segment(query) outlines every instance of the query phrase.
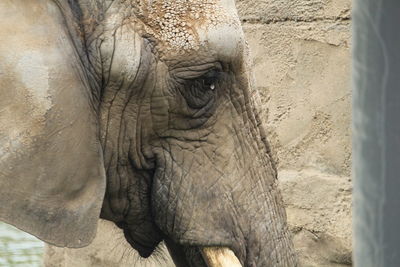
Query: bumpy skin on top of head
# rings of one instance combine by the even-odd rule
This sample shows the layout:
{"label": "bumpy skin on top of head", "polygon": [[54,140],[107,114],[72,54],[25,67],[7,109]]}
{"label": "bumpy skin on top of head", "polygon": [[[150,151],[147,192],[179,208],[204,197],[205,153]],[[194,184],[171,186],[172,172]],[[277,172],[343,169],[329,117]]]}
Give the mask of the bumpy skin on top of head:
{"label": "bumpy skin on top of head", "polygon": [[[45,51],[50,51],[48,69],[32,68],[34,76],[43,78],[35,86],[48,80],[52,83],[49,95],[35,92],[28,103],[37,98],[44,104],[50,101],[49,108],[42,113],[43,125],[39,132],[31,131],[22,132],[33,142],[21,150],[24,157],[18,158],[15,152],[9,152],[19,167],[1,174],[2,189],[10,187],[12,178],[17,180],[29,207],[22,212],[29,215],[38,214],[26,228],[9,208],[0,215],[5,219],[57,245],[78,246],[90,242],[102,201],[101,217],[113,221],[124,230],[127,241],[143,256],[148,257],[163,238],[178,266],[206,266],[199,250],[205,246],[223,246],[231,248],[245,266],[297,266],[286,222],[286,217],[276,182],[276,172],[255,102],[255,92],[252,88],[245,42],[233,1],[229,0],[185,1],[181,0],[167,1],[96,1],[92,0],[66,1],[50,1],[40,0],[36,10],[54,25],[45,31],[47,24],[33,21],[32,36],[39,33],[53,37],[39,39],[40,57],[45,58]],[[11,81],[17,92],[26,92],[26,85],[20,85],[21,80],[14,71]],[[9,8],[14,8],[22,18],[26,15],[28,5],[17,6],[15,2],[6,1]],[[34,114],[16,108],[18,114],[25,114],[28,122],[35,121]],[[24,58],[25,49],[21,47],[20,52],[12,64]],[[62,240],[69,234],[61,227],[78,233],[68,237],[68,243]],[[8,123],[0,126],[10,128],[9,135],[15,131],[15,125]],[[84,242],[76,244],[77,234],[86,236]],[[47,233],[45,228],[36,229],[40,224],[52,226]],[[4,30],[4,36],[10,44],[14,41]],[[6,55],[6,49],[0,45],[0,56]],[[19,196],[15,201],[17,209],[21,200]],[[23,71],[31,70],[29,65],[24,65]],[[50,215],[53,210],[61,210],[54,216]],[[35,207],[40,207],[45,212],[36,212]],[[0,84],[6,84],[6,80],[0,78]],[[105,176],[107,181],[103,200]],[[9,87],[4,87],[11,98]],[[14,106],[6,102],[7,109]],[[33,111],[41,111],[32,105]]]}

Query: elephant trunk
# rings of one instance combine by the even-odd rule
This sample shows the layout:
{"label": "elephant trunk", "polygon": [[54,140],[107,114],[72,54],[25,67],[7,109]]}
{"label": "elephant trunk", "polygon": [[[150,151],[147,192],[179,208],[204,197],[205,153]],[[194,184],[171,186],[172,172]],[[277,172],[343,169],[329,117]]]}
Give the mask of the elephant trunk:
{"label": "elephant trunk", "polygon": [[[170,143],[157,157],[157,163],[159,167],[156,172],[152,192],[152,206],[156,224],[170,240],[168,243],[172,256],[184,254],[186,258],[203,257],[193,263],[187,262],[177,266],[213,266],[222,266],[223,258],[220,254],[216,253],[214,247],[230,248],[237,257],[239,262],[245,267],[268,266],[298,266],[288,227],[286,221],[286,215],[280,193],[277,187],[276,172],[268,155],[251,143],[241,141],[240,134],[235,136],[224,134],[223,144],[209,153],[207,149],[182,149],[186,145],[178,142],[174,144]],[[210,136],[209,140],[210,144],[219,143]],[[223,254],[233,254],[223,249]],[[236,266],[229,262],[229,266]]]}
{"label": "elephant trunk", "polygon": [[[234,218],[236,230],[235,231],[239,238],[236,238],[236,244],[240,244],[241,253],[236,247],[236,252],[242,260],[243,265],[247,267],[266,266],[272,266],[276,267],[285,266],[297,266],[297,261],[293,244],[291,238],[291,234],[288,228],[286,214],[282,198],[278,186],[275,171],[268,167],[266,158],[256,157],[249,157],[252,161],[252,166],[246,169],[248,174],[240,178],[236,178],[235,188],[232,192],[232,200],[235,204],[236,217]],[[235,249],[235,245],[230,247]]]}

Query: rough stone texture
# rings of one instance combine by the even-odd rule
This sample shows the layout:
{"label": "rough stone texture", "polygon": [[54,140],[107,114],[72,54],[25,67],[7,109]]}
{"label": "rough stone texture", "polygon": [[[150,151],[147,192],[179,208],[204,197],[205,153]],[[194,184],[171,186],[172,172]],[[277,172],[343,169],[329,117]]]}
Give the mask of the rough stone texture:
{"label": "rough stone texture", "polygon": [[351,182],[348,176],[338,176],[320,172],[314,169],[306,169],[301,171],[292,171],[284,170],[280,171],[279,176],[282,191],[286,205],[286,209],[289,223],[293,233],[295,246],[300,258],[301,266],[310,267],[347,266],[351,264]]}
{"label": "rough stone texture", "polygon": [[[350,79],[350,0],[238,0],[237,4],[244,26],[246,37],[251,49],[257,86],[261,93],[266,124],[270,141],[279,160],[279,176],[285,202],[287,206],[288,220],[294,235],[295,246],[300,256],[301,266],[310,267],[335,267],[351,265],[351,192],[350,169],[351,150],[350,135],[350,104],[351,100]],[[138,257],[134,251],[124,246],[123,237],[107,222],[100,224],[99,235],[90,247],[78,250],[47,248],[46,266],[149,266],[140,261],[137,265],[132,261]],[[158,263],[152,266],[173,266]]]}
{"label": "rough stone texture", "polygon": [[266,125],[270,142],[279,161],[279,176],[282,191],[287,208],[288,221],[294,235],[295,247],[299,254],[301,266],[314,267],[351,266],[351,183],[350,176],[351,154],[350,130],[351,108],[350,67],[350,0],[309,0],[278,1],[272,0],[245,0],[237,2],[239,11],[244,21],[244,30],[252,53],[256,84],[261,93]]}
{"label": "rough stone texture", "polygon": [[242,19],[247,22],[260,22],[262,23],[274,21],[284,21],[288,20],[295,21],[310,21],[333,20],[338,20],[349,19],[351,7],[351,0],[237,0],[236,2],[239,13]]}
{"label": "rough stone texture", "polygon": [[349,31],[349,23],[345,22],[293,22],[289,21],[265,25],[259,24],[245,24],[245,31],[254,59],[254,69],[256,77],[256,85],[260,90],[263,97],[264,109],[269,109],[263,114],[269,114],[265,120],[270,139],[278,155],[281,170],[287,168],[300,170],[307,166],[319,169],[323,172],[349,175],[350,157],[350,100]]}

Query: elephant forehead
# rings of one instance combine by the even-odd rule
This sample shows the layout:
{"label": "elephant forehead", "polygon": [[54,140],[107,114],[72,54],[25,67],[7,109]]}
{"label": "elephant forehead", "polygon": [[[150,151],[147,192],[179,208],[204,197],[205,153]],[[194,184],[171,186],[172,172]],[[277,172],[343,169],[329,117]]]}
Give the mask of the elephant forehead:
{"label": "elephant forehead", "polygon": [[176,51],[185,52],[209,46],[208,49],[219,49],[212,46],[222,39],[237,44],[242,38],[240,26],[240,22],[238,18],[233,0],[190,0],[186,1],[178,0],[171,0],[155,1],[144,0],[133,6],[136,17],[140,19],[143,23],[142,31],[146,34],[152,36],[157,42],[162,51]]}

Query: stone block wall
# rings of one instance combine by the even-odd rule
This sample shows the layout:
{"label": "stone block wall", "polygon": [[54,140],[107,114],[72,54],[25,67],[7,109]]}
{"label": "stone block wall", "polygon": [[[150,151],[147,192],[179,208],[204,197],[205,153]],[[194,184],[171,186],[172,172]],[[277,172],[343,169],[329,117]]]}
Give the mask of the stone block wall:
{"label": "stone block wall", "polygon": [[[237,0],[237,7],[243,22],[244,31],[252,53],[256,84],[261,94],[264,112],[264,121],[269,135],[269,139],[279,161],[279,176],[281,188],[287,208],[288,220],[294,236],[295,245],[301,260],[301,266],[351,266],[351,184],[350,175],[351,153],[350,130],[351,108],[350,72],[350,0]],[[169,255],[164,251],[148,262],[141,261],[135,252],[127,246],[120,232],[108,222],[100,222],[98,237],[93,244],[87,248],[76,250],[46,247],[45,266],[73,267],[78,266],[173,266],[170,260],[163,264],[160,255]]]}
{"label": "stone block wall", "polygon": [[351,131],[350,127],[351,113],[350,58],[351,35],[350,22],[351,0],[238,0],[237,5],[247,40],[251,49],[256,80],[256,85],[261,93],[264,112],[264,121],[269,135],[269,139],[278,159],[280,184],[286,205],[289,223],[292,229],[296,248],[299,253],[302,266],[351,266],[351,181],[350,176],[351,154]]}
{"label": "stone block wall", "polygon": [[245,32],[254,60],[254,70],[256,77],[256,85],[264,97],[263,103],[268,115],[264,120],[270,133],[269,137],[278,155],[281,168],[300,169],[307,167],[316,168],[322,171],[342,175],[349,175],[350,171],[350,78],[350,22],[349,18],[350,1],[341,1],[314,0],[308,1],[288,0],[282,1],[268,0],[239,0],[237,5],[242,18]]}

